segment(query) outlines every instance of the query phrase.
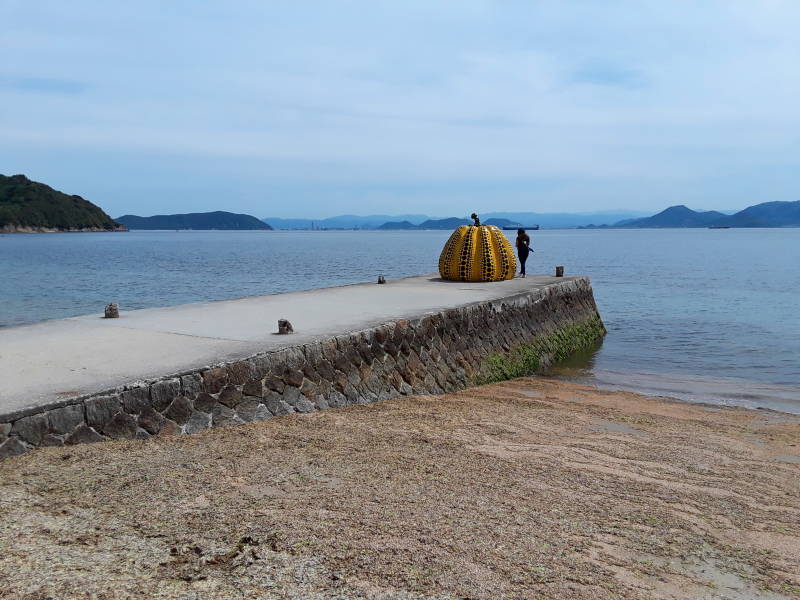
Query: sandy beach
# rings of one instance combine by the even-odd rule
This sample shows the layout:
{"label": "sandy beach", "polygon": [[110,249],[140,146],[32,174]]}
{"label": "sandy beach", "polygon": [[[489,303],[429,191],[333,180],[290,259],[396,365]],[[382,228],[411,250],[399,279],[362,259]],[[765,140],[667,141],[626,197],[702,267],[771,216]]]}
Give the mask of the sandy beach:
{"label": "sandy beach", "polygon": [[43,449],[0,463],[0,598],[26,599],[119,598],[210,599],[250,598],[345,599],[715,598],[775,600],[800,597],[800,417],[772,412],[693,405],[532,377],[441,396],[418,396],[286,417],[188,436]]}

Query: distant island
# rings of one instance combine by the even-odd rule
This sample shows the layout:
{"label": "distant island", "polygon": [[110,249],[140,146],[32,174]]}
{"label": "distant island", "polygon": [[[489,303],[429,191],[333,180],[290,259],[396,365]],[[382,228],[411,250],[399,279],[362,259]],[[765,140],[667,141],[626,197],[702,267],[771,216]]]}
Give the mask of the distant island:
{"label": "distant island", "polygon": [[[429,219],[417,225],[415,225],[408,221],[393,221],[385,223],[377,228],[380,230],[448,230],[454,229],[462,225],[468,225],[474,222],[470,219],[452,217],[444,219]],[[493,225],[499,227],[523,227],[521,224],[507,219],[499,218],[489,218],[482,222],[486,225]]]}
{"label": "distant island", "polygon": [[800,227],[800,201],[772,201],[751,206],[730,216],[717,211],[695,211],[683,205],[672,206],[653,216],[644,218],[623,220],[611,225],[590,225],[582,228],[709,228],[749,228]]}
{"label": "distant island", "polygon": [[116,222],[99,207],[80,196],[66,194],[41,183],[30,180],[23,174],[8,176],[0,175],[0,233],[69,232],[95,232],[124,231],[126,227]]}
{"label": "distant island", "polygon": [[270,225],[250,215],[219,211],[212,212],[165,215],[158,215],[147,217],[132,215],[125,215],[120,217],[116,220],[132,230],[273,230]]}

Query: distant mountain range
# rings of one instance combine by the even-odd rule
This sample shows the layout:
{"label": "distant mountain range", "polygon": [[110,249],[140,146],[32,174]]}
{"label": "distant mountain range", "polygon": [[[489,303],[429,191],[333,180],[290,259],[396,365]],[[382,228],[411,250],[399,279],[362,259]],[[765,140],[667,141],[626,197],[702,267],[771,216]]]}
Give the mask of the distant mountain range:
{"label": "distant mountain range", "polygon": [[[389,221],[377,228],[381,230],[437,230],[441,229],[448,230],[454,229],[463,225],[468,225],[474,222],[470,219],[463,219],[454,217],[443,219],[428,219],[417,225],[407,221]],[[497,218],[491,218],[481,222],[487,225],[494,225],[499,227],[514,226],[523,226],[519,223],[507,219]]]}
{"label": "distant mountain range", "polygon": [[[319,220],[303,219],[267,218],[261,219],[277,229],[370,229],[393,230],[416,229],[450,229],[462,224],[472,223],[465,217],[452,217],[445,219],[416,214],[411,215],[371,215],[367,216],[345,215]],[[647,213],[636,211],[600,211],[592,213],[535,213],[531,212],[503,213],[497,212],[479,213],[483,223],[501,226],[526,226],[539,225],[545,228],[571,228],[593,224],[613,224],[623,219],[631,219],[646,216]]]}
{"label": "distant mountain range", "polygon": [[695,211],[683,205],[672,206],[657,214],[650,217],[637,219],[628,219],[617,222],[612,226],[619,228],[687,228],[720,227],[752,228],[757,227],[800,227],[800,201],[786,202],[774,201],[759,204],[749,207],[732,215],[728,215],[715,211]]}
{"label": "distant mountain range", "polygon": [[11,176],[0,175],[0,233],[22,232],[69,231],[117,231],[125,229],[113,220],[101,208],[77,195],[68,195],[44,184],[30,180],[24,175],[19,174]]}
{"label": "distant mountain range", "polygon": [[132,230],[136,229],[145,230],[273,230],[270,225],[250,215],[233,213],[222,211],[165,215],[157,215],[149,217],[144,217],[133,215],[125,215],[120,217],[116,220]]}
{"label": "distant mountain range", "polygon": [[377,229],[388,221],[407,221],[414,226],[430,218],[426,215],[410,214],[393,216],[387,215],[369,215],[365,216],[351,215],[343,215],[322,219],[284,218],[271,217],[263,218],[262,221],[269,224],[276,229],[286,230],[299,229]]}

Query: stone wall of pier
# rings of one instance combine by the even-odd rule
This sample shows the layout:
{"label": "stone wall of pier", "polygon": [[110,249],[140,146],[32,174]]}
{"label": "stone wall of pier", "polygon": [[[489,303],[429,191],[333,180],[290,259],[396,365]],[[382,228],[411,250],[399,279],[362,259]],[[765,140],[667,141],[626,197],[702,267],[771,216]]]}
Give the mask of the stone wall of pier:
{"label": "stone wall of pier", "polygon": [[40,447],[95,442],[111,439],[145,439],[155,436],[196,433],[212,427],[229,426],[295,413],[304,413],[359,403],[367,403],[414,394],[442,394],[507,376],[530,374],[569,353],[595,343],[604,332],[588,279],[578,278],[513,296],[469,305],[411,319],[394,322],[316,342],[256,355],[242,360],[208,367],[59,402],[0,420],[0,459]]}

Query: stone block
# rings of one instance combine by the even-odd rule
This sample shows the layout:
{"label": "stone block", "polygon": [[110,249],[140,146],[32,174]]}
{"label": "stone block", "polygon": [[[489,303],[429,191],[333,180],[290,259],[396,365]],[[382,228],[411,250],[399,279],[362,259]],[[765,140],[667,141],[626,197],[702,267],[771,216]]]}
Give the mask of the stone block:
{"label": "stone block", "polygon": [[272,365],[272,361],[268,355],[261,355],[259,356],[253,357],[248,360],[250,364],[250,372],[252,380],[262,380],[269,372]]}
{"label": "stone block", "polygon": [[263,381],[265,388],[272,390],[279,393],[283,393],[285,386],[283,380],[274,374],[270,374],[265,377]]}
{"label": "stone block", "polygon": [[340,391],[333,391],[327,395],[326,399],[330,407],[339,407],[347,405],[347,399]]}
{"label": "stone block", "polygon": [[137,420],[139,427],[151,434],[157,434],[168,420],[151,407],[146,407],[139,415]]}
{"label": "stone block", "polygon": [[72,432],[79,425],[85,422],[84,409],[83,403],[63,407],[49,411],[49,422],[50,430],[57,434],[67,434]]}
{"label": "stone block", "polygon": [[287,387],[282,395],[282,399],[290,405],[295,406],[296,402],[301,398],[301,394],[298,388],[294,387]]}
{"label": "stone block", "polygon": [[164,416],[173,421],[179,425],[184,425],[187,421],[193,410],[192,404],[185,396],[178,396],[163,413]]}
{"label": "stone block", "polygon": [[331,407],[324,395],[320,394],[315,397],[314,404],[318,410],[325,410]]}
{"label": "stone block", "polygon": [[286,368],[283,374],[283,379],[286,384],[290,386],[298,387],[302,384],[304,376],[302,371],[298,369]]}
{"label": "stone block", "polygon": [[150,386],[143,385],[124,390],[119,395],[123,410],[130,414],[138,414],[144,408],[150,405]]}
{"label": "stone block", "polygon": [[0,459],[3,459],[22,454],[26,452],[29,448],[18,438],[13,436],[8,438],[0,444]]}
{"label": "stone block", "polygon": [[104,425],[110,421],[113,416],[119,412],[121,405],[118,397],[114,396],[95,396],[94,398],[90,398],[83,403],[86,408],[86,424],[97,429],[102,429]]}
{"label": "stone block", "polygon": [[303,366],[302,372],[306,379],[311,381],[317,383],[322,379],[319,373],[318,373],[310,363]]}
{"label": "stone block", "polygon": [[191,374],[180,377],[182,395],[193,398],[202,391],[202,377],[198,374]]}
{"label": "stone block", "polygon": [[153,383],[150,387],[150,391],[152,406],[156,411],[164,411],[177,397],[181,396],[181,391],[182,387],[181,380],[177,378],[172,378]]}
{"label": "stone block", "polygon": [[299,370],[306,362],[306,357],[303,351],[302,347],[297,346],[284,349],[279,353],[281,356],[281,361],[285,363],[285,365],[291,369]]}
{"label": "stone block", "polygon": [[300,413],[308,413],[313,412],[316,408],[315,404],[313,403],[304,396],[301,395],[296,401],[294,405],[295,410]]}
{"label": "stone block", "polygon": [[259,379],[260,380],[254,380],[247,383],[243,387],[242,392],[245,396],[249,396],[258,398],[262,398],[265,392],[264,387],[263,381]]}
{"label": "stone block", "polygon": [[235,385],[242,385],[254,378],[252,371],[250,362],[245,360],[243,361],[238,361],[226,366],[226,368],[228,375],[228,384]]}
{"label": "stone block", "polygon": [[220,392],[218,400],[222,404],[228,407],[233,408],[237,406],[243,399],[243,395],[241,391],[233,385],[229,384]]}
{"label": "stone block", "polygon": [[[208,413],[199,411],[193,411],[185,425],[184,428],[185,433],[189,434],[193,434],[203,430],[208,429],[212,426],[212,415]],[[221,408],[224,408],[220,405]]]}
{"label": "stone block", "polygon": [[276,416],[290,414],[295,412],[295,410],[291,405],[284,401],[281,395],[274,392],[269,394],[265,400],[264,404],[272,414]]}
{"label": "stone block", "polygon": [[263,403],[261,403],[260,399],[252,398],[245,398],[245,400],[236,407],[236,414],[245,422],[250,422],[263,420],[272,416],[272,415]]}
{"label": "stone block", "polygon": [[159,436],[167,436],[178,435],[182,433],[182,429],[178,424],[171,420],[167,420],[165,424],[161,428],[158,433]]}
{"label": "stone block", "polygon": [[135,437],[134,439],[141,440],[145,440],[150,438],[151,436],[152,435],[140,427],[136,432]]}
{"label": "stone block", "polygon": [[106,438],[99,434],[94,428],[84,424],[85,425],[79,425],[77,429],[65,438],[65,445],[70,445],[88,443],[94,443],[104,441]]}
{"label": "stone block", "polygon": [[0,423],[0,442],[3,442],[9,435],[11,431],[12,425],[11,423]]}
{"label": "stone block", "polygon": [[223,405],[218,406],[212,415],[213,419],[213,427],[224,427],[243,424],[244,422],[236,413],[233,409]]}
{"label": "stone block", "polygon": [[336,372],[331,363],[326,359],[324,359],[315,364],[315,369],[319,374],[321,378],[329,382],[333,382]]}
{"label": "stone block", "polygon": [[311,343],[313,344],[308,344],[302,347],[303,352],[305,357],[304,364],[309,364],[313,365],[324,359],[321,346],[319,343]]}
{"label": "stone block", "polygon": [[112,438],[119,439],[135,439],[138,428],[137,422],[135,417],[125,412],[117,412],[111,419],[102,429],[103,434]]}
{"label": "stone block", "polygon": [[218,393],[228,384],[228,374],[225,368],[217,368],[213,369],[207,370],[202,373],[203,387],[203,391],[213,394]]}
{"label": "stone block", "polygon": [[215,407],[219,405],[219,403],[216,398],[205,392],[201,392],[194,401],[194,408],[199,411],[211,414]]}
{"label": "stone block", "polygon": [[40,445],[44,436],[48,433],[49,427],[48,415],[45,413],[39,413],[19,419],[13,423],[11,433],[16,435],[24,441],[34,446]]}

